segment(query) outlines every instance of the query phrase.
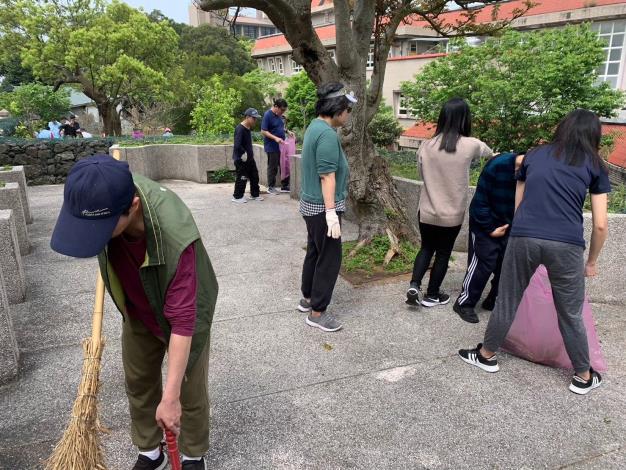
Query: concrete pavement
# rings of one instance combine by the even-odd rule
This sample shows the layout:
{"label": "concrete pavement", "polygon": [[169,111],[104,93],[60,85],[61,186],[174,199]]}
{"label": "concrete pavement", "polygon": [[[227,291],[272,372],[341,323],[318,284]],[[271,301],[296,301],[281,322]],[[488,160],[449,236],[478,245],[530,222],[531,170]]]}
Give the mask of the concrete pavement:
{"label": "concrete pavement", "polygon": [[[340,278],[330,310],[345,324],[341,332],[329,335],[305,326],[303,314],[296,312],[301,264],[304,256],[305,228],[294,201],[283,195],[239,206],[231,203],[232,185],[209,185],[175,181],[163,183],[178,193],[192,209],[219,278],[220,292],[212,334],[210,376],[212,411],[212,445],[208,455],[209,469],[443,469],[572,468],[622,469],[626,467],[626,355],[623,336],[626,326],[623,305],[592,305],[609,367],[604,386],[583,398],[567,391],[570,374],[501,354],[501,373],[489,375],[463,364],[455,355],[459,347],[473,346],[481,340],[488,314],[483,312],[478,326],[461,322],[449,306],[412,312],[403,304],[404,281],[354,288]],[[0,469],[38,469],[65,427],[76,392],[82,360],[81,339],[89,334],[96,268],[95,260],[72,260],[50,251],[49,239],[62,198],[62,185],[31,188],[31,208],[36,222],[29,227],[33,251],[23,259],[27,282],[27,302],[11,308],[22,359],[19,380],[0,389]],[[110,469],[129,469],[137,454],[129,440],[129,422],[120,355],[121,318],[107,299],[104,330],[107,338],[102,370],[101,417],[111,432],[103,437]],[[451,271],[443,287],[453,294],[459,287],[463,272]],[[346,224],[346,238],[356,237],[356,227]]]}

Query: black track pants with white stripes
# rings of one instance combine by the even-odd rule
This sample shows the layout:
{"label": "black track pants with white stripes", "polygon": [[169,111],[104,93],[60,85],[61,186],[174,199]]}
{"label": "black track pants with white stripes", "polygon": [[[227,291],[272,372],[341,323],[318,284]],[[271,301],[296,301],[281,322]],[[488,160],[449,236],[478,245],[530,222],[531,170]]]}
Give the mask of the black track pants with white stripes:
{"label": "black track pants with white stripes", "polygon": [[494,275],[492,282],[491,290],[487,297],[493,300],[497,297],[500,272],[505,251],[508,239],[508,235],[497,238],[493,238],[487,233],[476,228],[471,228],[469,232],[468,251],[468,266],[458,301],[461,306],[474,307],[480,299],[484,289],[492,274]]}

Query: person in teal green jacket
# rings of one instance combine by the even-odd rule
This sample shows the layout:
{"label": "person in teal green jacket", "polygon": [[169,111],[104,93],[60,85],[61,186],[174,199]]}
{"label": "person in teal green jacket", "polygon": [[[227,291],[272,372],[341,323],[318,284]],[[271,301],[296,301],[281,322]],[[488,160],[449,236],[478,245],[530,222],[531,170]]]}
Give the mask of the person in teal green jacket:
{"label": "person in teal green jacket", "polygon": [[331,299],[340,268],[342,255],[340,218],[345,211],[348,194],[349,172],[348,163],[336,129],[342,126],[348,121],[352,107],[357,101],[353,94],[347,92],[343,84],[335,82],[322,85],[317,92],[318,99],[316,109],[317,118],[312,121],[305,133],[302,151],[301,174],[300,211],[304,219],[307,227],[307,251],[303,265],[301,290],[303,296],[297,308],[307,314],[306,324],[326,332],[338,331],[342,326],[333,316],[326,312]]}
{"label": "person in teal green jacket", "polygon": [[[156,470],[166,468],[167,457],[161,446],[163,430],[168,429],[178,435],[184,470],[201,470],[206,468],[203,458],[209,447],[208,363],[210,331],[218,292],[216,276],[191,213],[178,196],[163,186],[140,175],[132,175],[126,162],[120,162],[107,155],[97,155],[78,161],[70,171],[65,185],[63,205],[51,239],[51,247],[59,253],[80,258],[98,256],[100,271],[107,289],[124,320],[122,331],[122,358],[131,418],[131,439],[140,451],[133,470]],[[168,357],[166,381],[162,386],[162,367],[166,352]]]}

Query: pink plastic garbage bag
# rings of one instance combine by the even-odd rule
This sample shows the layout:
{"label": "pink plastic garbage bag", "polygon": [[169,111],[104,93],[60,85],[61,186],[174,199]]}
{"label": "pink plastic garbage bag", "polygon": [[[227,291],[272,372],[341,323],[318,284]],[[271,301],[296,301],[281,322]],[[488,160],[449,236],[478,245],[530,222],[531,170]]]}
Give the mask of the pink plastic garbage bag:
{"label": "pink plastic garbage bag", "polygon": [[[501,349],[514,355],[530,361],[557,368],[574,369],[567,353],[558,325],[557,314],[552,295],[551,287],[546,268],[541,264],[533,276],[517,311],[516,317]],[[582,314],[587,333],[591,366],[598,371],[605,371],[607,366],[597,335],[590,305],[585,297]]]}
{"label": "pink plastic garbage bag", "polygon": [[280,170],[281,178],[283,179],[287,178],[290,174],[290,157],[296,154],[296,139],[290,136],[285,139],[283,144],[280,145]]}

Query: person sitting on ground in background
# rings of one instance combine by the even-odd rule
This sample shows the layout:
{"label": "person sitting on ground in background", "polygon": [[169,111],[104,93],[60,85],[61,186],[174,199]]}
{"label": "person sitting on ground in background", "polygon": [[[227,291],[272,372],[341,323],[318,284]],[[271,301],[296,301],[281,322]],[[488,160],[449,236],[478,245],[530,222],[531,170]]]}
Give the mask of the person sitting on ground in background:
{"label": "person sitting on ground in background", "polygon": [[134,128],[132,134],[132,139],[140,140],[145,138],[145,136],[142,130],[138,128]]}
{"label": "person sitting on ground in background", "polygon": [[76,116],[72,114],[73,115],[70,115],[69,123],[74,129],[77,134],[80,129],[80,125],[76,118]]}
{"label": "person sitting on ground in background", "polygon": [[249,180],[250,184],[250,200],[259,201],[263,200],[260,194],[258,170],[254,158],[251,129],[256,125],[256,120],[262,117],[255,108],[248,108],[244,113],[244,120],[236,126],[234,136],[233,154],[232,156],[236,170],[236,177],[232,202],[239,203],[246,203],[247,199],[244,196],[246,185]]}
{"label": "person sitting on ground in background", "polygon": [[515,153],[505,153],[495,157],[486,163],[479,177],[474,196],[470,204],[469,215],[468,264],[461,292],[452,309],[464,320],[471,323],[478,323],[479,319],[474,309],[489,279],[493,275],[490,292],[481,305],[485,310],[492,311],[496,300],[501,267],[514,214],[516,182],[515,175],[524,157]]}
{"label": "person sitting on ground in background", "polygon": [[69,123],[68,119],[64,117],[64,118],[61,119],[61,137],[65,138],[72,137],[70,138],[74,138],[77,136],[76,129]]}
{"label": "person sitting on ground in background", "polygon": [[57,118],[54,119],[48,123],[48,126],[53,135],[53,138],[59,139],[61,137],[60,133],[62,124],[61,124]]}
{"label": "person sitting on ground in background", "polygon": [[[155,470],[167,467],[167,457],[162,448],[163,431],[167,429],[178,435],[184,470],[207,470],[202,457],[209,448],[209,427],[208,366],[210,343],[210,331],[218,293],[217,279],[190,210],[177,195],[160,184],[137,174],[131,174],[127,162],[118,161],[108,155],[97,155],[79,160],[68,173],[64,191],[64,200],[50,243],[52,250],[65,255],[80,258],[98,256],[100,272],[111,298],[122,315],[122,357],[125,379],[125,387],[130,409],[132,443],[140,450],[134,470]],[[167,352],[166,383],[162,385],[162,368]]]}
{"label": "person sitting on ground in background", "polygon": [[[526,154],[517,176],[516,209],[501,272],[499,291],[494,310],[489,320],[483,342],[473,349],[463,349],[457,352],[463,361],[489,372],[497,372],[499,368],[496,353],[508,334],[525,290],[540,263],[547,269],[564,345],[575,371],[569,389],[576,394],[585,394],[602,384],[602,377],[590,367],[587,335],[582,316],[582,310],[585,293],[585,276],[595,276],[597,272],[597,260],[608,234],[607,195],[611,190],[607,168],[599,152],[602,132],[599,117],[590,110],[576,109],[568,114],[558,125],[551,143],[537,147]],[[593,226],[588,257],[584,262],[585,244],[582,213],[587,193],[590,193]]]}
{"label": "person sitting on ground in background", "polygon": [[341,226],[340,217],[345,212],[348,193],[349,173],[348,161],[343,151],[337,129],[347,123],[353,106],[357,101],[353,94],[347,92],[343,84],[335,82],[319,86],[317,93],[316,113],[318,117],[312,121],[305,133],[302,152],[301,173],[300,211],[306,224],[307,232],[307,249],[302,271],[301,290],[303,297],[296,309],[307,314],[306,324],[326,332],[337,331],[343,327],[335,318],[326,311],[331,299],[342,261]]}
{"label": "person sitting on ground in background", "polygon": [[40,130],[35,136],[38,139],[52,139],[55,137],[47,124],[45,128]]}
{"label": "person sitting on ground in background", "polygon": [[285,126],[282,117],[287,109],[288,105],[286,100],[278,97],[271,108],[265,112],[261,125],[261,133],[264,138],[264,149],[267,154],[268,161],[267,168],[267,178],[268,194],[276,195],[282,192],[289,192],[289,180],[281,180],[281,190],[275,189],[276,179],[280,163],[280,146],[286,137]]}
{"label": "person sitting on ground in background", "polygon": [[162,136],[163,137],[168,138],[173,136],[173,134],[170,128],[168,127],[166,127]]}
{"label": "person sitting on ground in background", "polygon": [[[469,106],[463,99],[454,98],[444,104],[439,115],[435,136],[421,144],[418,151],[418,160],[424,185],[421,191],[418,216],[421,246],[415,260],[411,282],[406,294],[407,298],[406,303],[411,306],[421,305],[431,307],[448,303],[451,296],[441,291],[441,286],[447,272],[450,256],[461,227],[467,207],[470,165],[474,159],[492,156],[493,152],[485,143],[471,136],[471,114]],[[426,294],[420,301],[422,280],[435,256]]]}

